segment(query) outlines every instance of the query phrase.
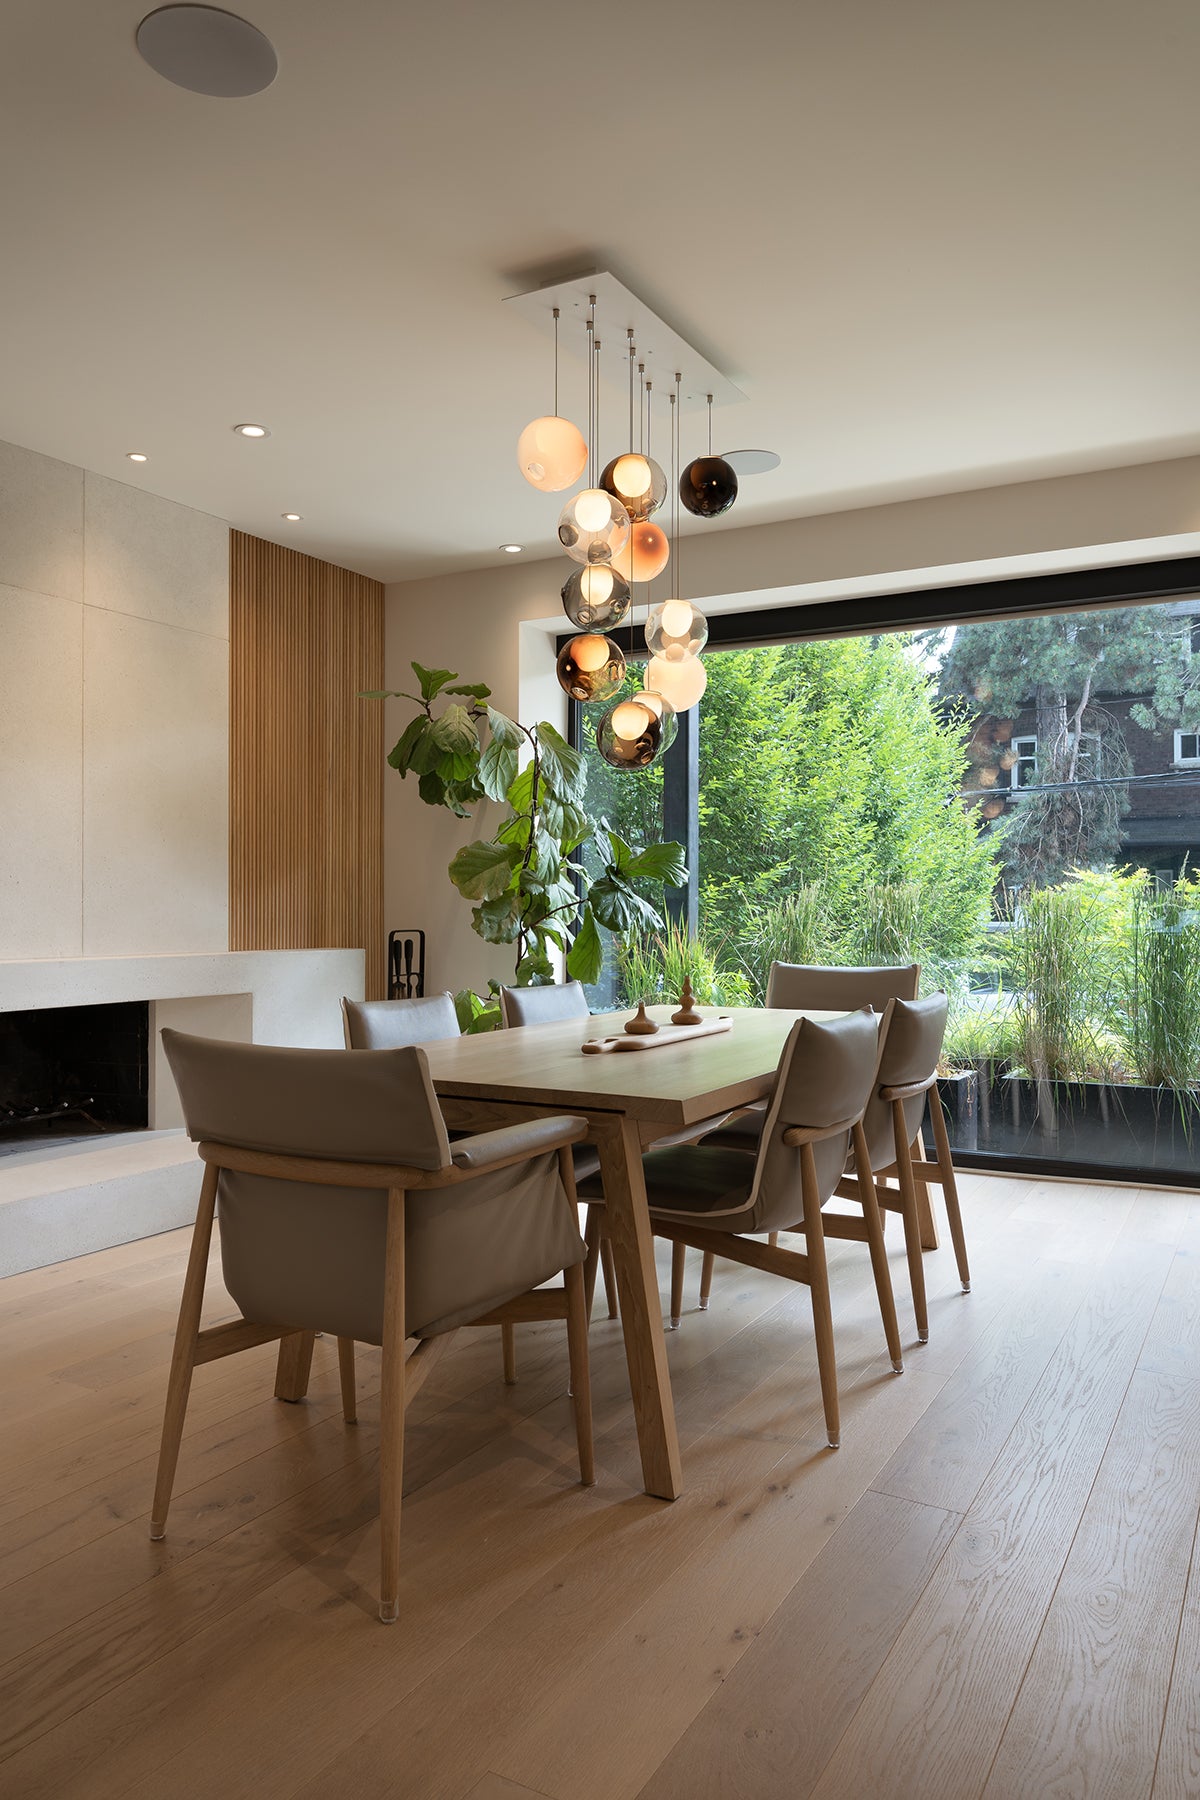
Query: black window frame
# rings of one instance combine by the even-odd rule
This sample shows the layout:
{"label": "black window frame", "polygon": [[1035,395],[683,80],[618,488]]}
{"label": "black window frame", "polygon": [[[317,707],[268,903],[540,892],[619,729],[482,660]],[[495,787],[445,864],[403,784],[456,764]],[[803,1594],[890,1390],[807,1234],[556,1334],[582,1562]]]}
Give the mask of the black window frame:
{"label": "black window frame", "polygon": [[[709,615],[708,650],[739,649],[843,637],[865,636],[987,621],[1147,604],[1200,595],[1200,556],[1083,568],[1038,575],[852,596],[845,599]],[[698,921],[699,889],[699,705],[680,715],[677,740],[664,758],[664,835],[685,844],[689,874],[687,888],[667,897],[672,916],[694,930]],[[955,1162],[960,1168],[1114,1181],[1112,1166],[1042,1157],[992,1154],[955,1150]],[[578,749],[582,743],[583,705],[569,702],[568,741]],[[1164,1184],[1158,1171],[1130,1169],[1127,1180],[1131,1185]],[[1200,1169],[1192,1176],[1172,1172],[1170,1186],[1200,1189]],[[558,639],[559,648],[570,639],[567,633]]]}

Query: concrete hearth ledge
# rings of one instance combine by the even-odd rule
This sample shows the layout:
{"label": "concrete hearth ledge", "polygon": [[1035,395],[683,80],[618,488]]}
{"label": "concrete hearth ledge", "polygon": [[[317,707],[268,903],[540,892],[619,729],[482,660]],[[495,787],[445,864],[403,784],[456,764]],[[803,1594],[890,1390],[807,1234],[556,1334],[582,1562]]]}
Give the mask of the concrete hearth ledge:
{"label": "concrete hearth ledge", "polygon": [[[359,949],[321,949],[0,962],[0,1012],[144,1000],[151,1003],[151,1032],[166,1024],[203,1034],[297,1047],[336,1048],[342,1045],[340,997],[363,997],[364,955]],[[194,1219],[200,1175],[194,1148],[179,1128],[178,1104],[157,1042],[151,1076],[152,1123],[173,1127],[57,1146],[48,1143],[0,1157],[0,1275],[12,1274],[175,1228]]]}

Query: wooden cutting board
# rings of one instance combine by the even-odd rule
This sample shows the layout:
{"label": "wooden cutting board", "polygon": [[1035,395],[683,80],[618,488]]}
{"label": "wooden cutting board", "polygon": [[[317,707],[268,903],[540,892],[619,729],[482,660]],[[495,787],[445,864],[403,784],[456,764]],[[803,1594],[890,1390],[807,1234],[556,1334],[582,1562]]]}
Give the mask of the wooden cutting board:
{"label": "wooden cutting board", "polygon": [[732,1027],[732,1018],[727,1016],[704,1019],[699,1025],[681,1026],[669,1024],[661,1025],[655,1034],[631,1035],[624,1033],[583,1042],[581,1049],[584,1054],[597,1054],[606,1052],[647,1051],[667,1044],[678,1043],[729,1031]]}

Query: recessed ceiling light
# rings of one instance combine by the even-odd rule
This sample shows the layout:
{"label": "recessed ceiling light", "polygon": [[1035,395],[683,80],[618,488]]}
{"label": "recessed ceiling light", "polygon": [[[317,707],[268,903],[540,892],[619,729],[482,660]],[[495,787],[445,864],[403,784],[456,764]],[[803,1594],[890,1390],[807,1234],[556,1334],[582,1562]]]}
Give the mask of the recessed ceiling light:
{"label": "recessed ceiling light", "polygon": [[145,61],[162,77],[189,91],[215,97],[243,97],[263,91],[275,78],[279,66],[276,52],[268,39],[253,24],[225,10],[200,4],[177,4],[161,7],[143,18],[135,34],[137,49]]}
{"label": "recessed ceiling light", "polygon": [[780,466],[781,458],[779,454],[768,450],[756,449],[744,449],[722,453],[723,459],[733,467],[739,476],[766,473]]}
{"label": "recessed ceiling light", "polygon": [[303,516],[294,512],[286,512],[281,515],[285,520],[292,522],[300,522]]}
{"label": "recessed ceiling light", "polygon": [[254,423],[239,423],[232,428],[235,433],[251,439],[261,439],[271,436],[267,427]]}
{"label": "recessed ceiling light", "polygon": [[517,554],[522,552],[524,547],[522,545],[513,543],[507,543],[499,546],[500,551],[510,554]]}
{"label": "recessed ceiling light", "polygon": [[148,461],[148,457],[144,453],[130,452],[127,455],[127,459],[139,463],[144,463]]}

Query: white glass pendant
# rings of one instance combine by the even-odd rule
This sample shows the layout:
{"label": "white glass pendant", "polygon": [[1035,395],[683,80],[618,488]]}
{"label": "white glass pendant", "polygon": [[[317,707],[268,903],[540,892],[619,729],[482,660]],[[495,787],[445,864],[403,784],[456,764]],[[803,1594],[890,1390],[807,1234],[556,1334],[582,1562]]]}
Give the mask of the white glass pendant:
{"label": "white glass pendant", "polygon": [[647,665],[645,683],[647,689],[660,693],[668,700],[677,713],[688,710],[700,700],[707,686],[707,671],[702,657],[684,655],[677,662],[658,656],[652,657]]}
{"label": "white glass pendant", "polygon": [[652,654],[676,663],[687,656],[697,656],[707,643],[709,629],[707,619],[690,601],[678,598],[669,598],[651,610],[645,625],[645,641]]}
{"label": "white glass pendant", "polygon": [[660,721],[662,728],[662,751],[668,749],[675,740],[678,730],[678,720],[675,708],[664,694],[652,690],[647,687],[635,692],[631,697],[632,703],[650,708]]}
{"label": "white glass pendant", "polygon": [[522,475],[535,488],[543,492],[557,492],[570,487],[582,474],[588,455],[586,442],[577,427],[570,421],[557,416],[544,416],[529,423],[518,438],[517,459]]}
{"label": "white glass pendant", "polygon": [[572,497],[561,511],[558,529],[559,539],[570,558],[583,564],[608,563],[620,554],[628,542],[631,528],[629,516],[618,500],[603,490],[591,487]]}

